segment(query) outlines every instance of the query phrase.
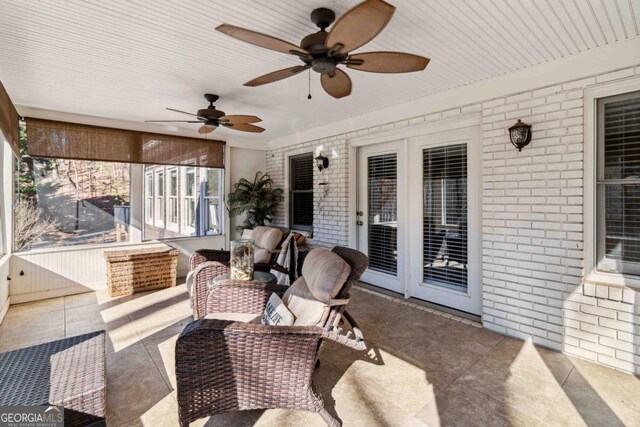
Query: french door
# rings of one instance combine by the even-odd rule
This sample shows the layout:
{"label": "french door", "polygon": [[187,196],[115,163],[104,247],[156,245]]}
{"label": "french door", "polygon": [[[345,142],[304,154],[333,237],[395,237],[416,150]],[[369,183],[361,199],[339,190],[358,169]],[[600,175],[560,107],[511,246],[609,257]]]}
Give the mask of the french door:
{"label": "french door", "polygon": [[409,172],[411,177],[410,192],[416,197],[410,197],[410,219],[411,229],[416,231],[412,236],[410,244],[411,260],[411,280],[409,284],[409,294],[421,299],[475,314],[481,314],[481,164],[480,143],[476,127],[422,136],[410,140],[410,159]]}
{"label": "french door", "polygon": [[362,281],[400,293],[405,293],[404,281],[406,262],[404,247],[405,220],[402,208],[405,202],[404,168],[404,148],[402,141],[358,148],[358,172],[357,233],[359,250],[369,256],[369,266],[361,279]]}

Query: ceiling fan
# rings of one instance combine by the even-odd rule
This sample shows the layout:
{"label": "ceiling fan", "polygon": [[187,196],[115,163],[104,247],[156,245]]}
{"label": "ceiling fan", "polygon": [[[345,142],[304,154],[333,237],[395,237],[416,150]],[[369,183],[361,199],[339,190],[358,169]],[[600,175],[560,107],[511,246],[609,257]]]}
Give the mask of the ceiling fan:
{"label": "ceiling fan", "polygon": [[171,108],[166,108],[167,110],[195,117],[195,120],[148,120],[144,122],[157,123],[200,123],[203,125],[197,130],[201,134],[207,134],[214,131],[219,125],[239,131],[261,133],[266,129],[250,124],[263,121],[259,117],[248,115],[226,115],[224,111],[217,110],[213,104],[220,96],[212,94],[205,94],[204,97],[210,103],[207,108],[198,110],[196,114],[191,113]]}
{"label": "ceiling fan", "polygon": [[375,38],[386,26],[395,12],[395,7],[382,0],[366,0],[351,9],[338,19],[329,32],[325,30],[335,21],[335,12],[326,8],[315,9],[311,14],[311,21],[319,27],[320,31],[308,35],[302,39],[299,46],[265,34],[227,24],[219,25],[216,30],[238,39],[261,47],[296,56],[301,59],[304,64],[276,71],[256,78],[243,85],[252,87],[275,82],[311,69],[321,74],[321,83],[326,93],[338,99],[350,95],[352,86],[350,77],[337,66],[342,65],[356,70],[381,73],[400,73],[424,70],[429,62],[429,58],[406,53],[383,51],[352,54],[352,52]]}

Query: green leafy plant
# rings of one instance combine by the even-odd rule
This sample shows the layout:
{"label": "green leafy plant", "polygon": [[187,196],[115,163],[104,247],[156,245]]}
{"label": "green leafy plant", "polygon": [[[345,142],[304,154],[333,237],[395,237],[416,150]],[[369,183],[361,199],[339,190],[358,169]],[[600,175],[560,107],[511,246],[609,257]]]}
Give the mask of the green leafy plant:
{"label": "green leafy plant", "polygon": [[274,182],[268,173],[264,173],[260,171],[256,173],[253,181],[242,178],[234,185],[235,191],[228,195],[227,206],[230,215],[238,215],[247,214],[243,224],[236,227],[237,232],[241,232],[246,229],[252,229],[258,226],[263,226],[266,222],[270,222],[275,214],[279,205],[284,199],[284,190],[274,187]]}

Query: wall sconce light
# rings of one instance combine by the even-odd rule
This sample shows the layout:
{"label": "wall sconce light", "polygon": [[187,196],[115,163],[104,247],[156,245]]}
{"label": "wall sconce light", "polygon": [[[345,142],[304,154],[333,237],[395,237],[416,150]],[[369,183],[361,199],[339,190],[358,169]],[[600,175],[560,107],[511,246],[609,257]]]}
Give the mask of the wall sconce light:
{"label": "wall sconce light", "polygon": [[329,159],[321,154],[320,154],[315,158],[316,164],[317,166],[319,171],[322,172],[322,170],[327,169],[329,165]]}
{"label": "wall sconce light", "polygon": [[511,142],[513,146],[517,148],[520,153],[525,146],[526,146],[530,143],[532,134],[531,129],[533,127],[529,124],[523,123],[519,118],[517,123],[508,129]]}

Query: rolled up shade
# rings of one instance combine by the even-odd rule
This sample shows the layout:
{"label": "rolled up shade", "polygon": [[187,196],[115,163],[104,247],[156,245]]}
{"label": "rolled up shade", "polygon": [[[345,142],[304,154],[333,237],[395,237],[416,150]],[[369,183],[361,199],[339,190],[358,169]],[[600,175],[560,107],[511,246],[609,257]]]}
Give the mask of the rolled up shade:
{"label": "rolled up shade", "polygon": [[33,157],[56,158],[116,162],[171,165],[189,165],[214,168],[224,168],[224,141],[202,139],[151,133],[32,118],[26,118],[27,130],[27,153]]}
{"label": "rolled up shade", "polygon": [[0,130],[8,141],[14,153],[19,157],[19,127],[20,117],[2,83],[0,81]]}

